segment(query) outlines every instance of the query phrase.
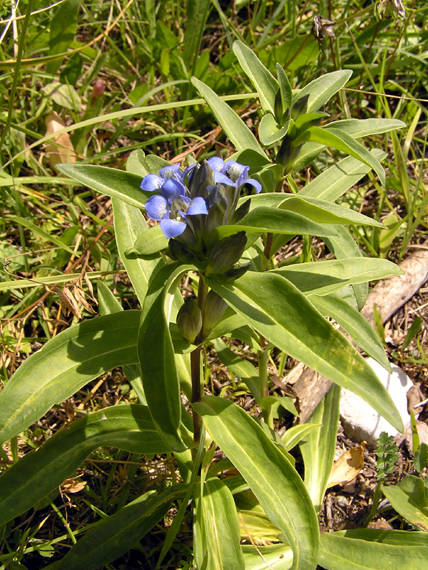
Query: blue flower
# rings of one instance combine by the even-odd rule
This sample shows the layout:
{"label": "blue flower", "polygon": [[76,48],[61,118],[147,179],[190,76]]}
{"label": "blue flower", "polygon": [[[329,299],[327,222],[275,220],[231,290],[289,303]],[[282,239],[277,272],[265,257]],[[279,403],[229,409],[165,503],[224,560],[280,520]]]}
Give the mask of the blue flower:
{"label": "blue flower", "polygon": [[159,191],[159,194],[155,194],[148,199],[145,204],[147,213],[150,218],[160,221],[160,226],[165,236],[168,238],[176,237],[184,232],[186,228],[186,217],[194,215],[208,214],[208,209],[205,200],[201,197],[196,197],[192,199],[186,195],[188,190],[181,181],[171,177],[166,179],[149,173],[143,180],[141,184],[142,189],[152,191],[151,187]]}
{"label": "blue flower", "polygon": [[248,177],[250,166],[244,165],[232,160],[225,161],[219,157],[212,157],[207,161],[214,174],[216,183],[220,183],[235,186],[238,190],[242,185],[247,184],[252,185],[258,194],[261,190],[261,184],[256,180]]}
{"label": "blue flower", "polygon": [[[203,164],[194,163],[183,172],[178,165],[169,165],[162,168],[158,174],[149,174],[144,177],[140,185],[141,189],[154,194],[146,202],[146,211],[149,217],[160,222],[160,226],[166,238],[173,238],[182,235],[188,227],[195,239],[217,226],[228,222],[236,207],[239,195],[239,188],[246,183],[254,187],[256,192],[260,192],[261,186],[259,182],[248,177],[249,168],[234,161],[225,161],[219,157],[213,157]],[[191,216],[208,216],[204,219],[198,218],[191,220]]]}

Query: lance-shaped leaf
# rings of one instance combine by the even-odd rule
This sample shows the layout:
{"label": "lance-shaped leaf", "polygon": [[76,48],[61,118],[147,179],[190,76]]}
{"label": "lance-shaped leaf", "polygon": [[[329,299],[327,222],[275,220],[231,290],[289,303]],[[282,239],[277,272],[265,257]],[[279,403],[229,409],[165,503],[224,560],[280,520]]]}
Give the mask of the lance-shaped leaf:
{"label": "lance-shaped leaf", "polygon": [[[319,564],[330,570],[341,570],[345,568],[351,570],[376,570],[389,568],[394,569],[419,570],[425,567],[428,553],[427,545],[412,545],[411,536],[416,533],[408,532],[409,542],[403,540],[401,544],[389,544],[383,541],[377,542],[341,536],[337,533],[325,533],[321,535],[321,544]],[[385,534],[392,531],[381,531]]]}
{"label": "lance-shaped leaf", "polygon": [[127,311],[92,319],[71,327],[46,343],[42,349],[24,361],[0,393],[0,442],[4,442],[22,431],[36,421],[55,404],[67,399],[88,382],[114,367],[138,363],[137,340],[140,311]]}
{"label": "lance-shaped leaf", "polygon": [[196,268],[177,263],[173,263],[162,267],[152,276],[144,303],[138,339],[138,350],[145,396],[155,424],[168,445],[175,450],[182,450],[183,444],[179,431],[181,416],[180,388],[174,355],[174,349],[169,329],[170,312],[174,297],[174,285],[185,272]]}
{"label": "lance-shaped leaf", "polygon": [[331,224],[351,224],[366,225],[378,227],[383,227],[383,225],[375,220],[352,210],[338,205],[331,202],[310,197],[290,196],[281,203],[280,208],[288,211],[292,211],[300,214],[318,223]]}
{"label": "lance-shaped leaf", "polygon": [[115,235],[118,251],[123,264],[127,272],[142,307],[147,290],[147,286],[149,279],[159,262],[159,260],[149,260],[137,258],[128,255],[126,252],[134,247],[136,241],[141,232],[148,228],[145,220],[140,210],[124,201],[119,199],[112,199],[113,206]]}
{"label": "lance-shaped leaf", "polygon": [[194,538],[199,541],[196,551],[198,567],[208,570],[228,570],[234,568],[244,568],[243,554],[240,545],[240,528],[236,509],[232,494],[226,485],[215,476],[206,480],[203,489],[203,493],[198,502],[198,523],[196,527],[201,536]]}
{"label": "lance-shaped leaf", "polygon": [[[100,316],[119,312],[123,310],[122,306],[111,291],[106,284],[101,281],[97,283],[98,303],[99,312]],[[138,397],[140,403],[146,406],[147,404],[144,393],[139,365],[128,365],[123,367],[123,370],[127,378]]]}
{"label": "lance-shaped leaf", "polygon": [[[343,259],[355,257],[364,257],[363,253],[348,229],[348,228],[341,226],[336,226],[336,235],[330,238],[326,238],[325,241],[328,247],[334,254],[337,259]],[[355,297],[358,310],[360,310],[364,307],[368,294],[369,288],[368,283],[352,284],[353,293]]]}
{"label": "lance-shaped leaf", "polygon": [[202,402],[193,405],[202,418],[209,433],[244,478],[262,506],[267,516],[285,534],[294,554],[293,569],[309,570],[316,567],[319,536],[318,524],[315,512],[304,485],[299,475],[283,453],[264,432],[262,428],[243,410],[231,402],[215,397],[205,397]]}
{"label": "lance-shaped leaf", "polygon": [[307,106],[307,112],[313,112],[317,111],[330,100],[330,98],[342,88],[348,81],[352,74],[352,70],[341,70],[325,74],[309,83],[294,96],[294,100],[297,101],[307,95],[309,96]]}
{"label": "lance-shaped leaf", "polygon": [[346,153],[360,160],[369,166],[375,171],[383,185],[385,184],[385,173],[383,168],[378,160],[360,143],[345,133],[333,128],[327,130],[321,127],[314,126],[306,130],[296,139],[296,143],[310,141],[320,143]]}
{"label": "lance-shaped leaf", "polygon": [[242,546],[246,570],[288,570],[292,568],[293,560],[293,556],[292,549],[287,545],[281,543],[268,546],[246,545]]}
{"label": "lance-shaped leaf", "polygon": [[81,164],[60,164],[56,167],[64,174],[79,182],[83,185],[113,198],[118,198],[138,208],[144,208],[144,204],[150,193],[140,189],[141,177],[136,174],[102,166]]}
{"label": "lance-shaped leaf", "polygon": [[333,463],[336,444],[336,438],[339,416],[340,389],[338,386],[334,386],[319,404],[309,420],[311,423],[320,424],[318,428],[309,432],[300,446],[304,462],[305,470],[305,475],[304,479],[306,487],[316,510],[319,512],[327,485]]}
{"label": "lance-shaped leaf", "polygon": [[[365,164],[353,157],[346,157],[324,171],[302,189],[298,194],[299,196],[310,197],[330,201],[336,200],[344,194],[370,171],[371,167]],[[382,160],[387,155],[379,149],[374,149],[369,152],[378,160]]]}
{"label": "lance-shaped leaf", "polygon": [[290,212],[276,208],[271,208],[262,206],[252,210],[240,220],[238,224],[233,224],[220,226],[216,229],[217,235],[221,238],[234,234],[242,230],[252,232],[267,232],[283,234],[299,235],[303,234],[323,236],[331,236],[335,235],[335,229],[324,224],[319,224],[314,222],[300,214],[294,212]]}
{"label": "lance-shaped leaf", "polygon": [[346,331],[350,334],[354,342],[363,350],[389,371],[390,365],[379,337],[366,319],[359,312],[343,299],[336,295],[331,295],[319,296],[313,295],[310,300],[320,312],[324,315],[332,318]]}
{"label": "lance-shaped leaf", "polygon": [[403,428],[401,418],[388,393],[369,366],[361,356],[343,336],[314,307],[307,298],[289,281],[274,272],[264,273],[248,272],[232,284],[224,284],[213,281],[209,285],[238,313],[245,315],[249,324],[269,341],[282,350],[338,384],[356,393],[365,400],[401,432]]}
{"label": "lance-shaped leaf", "polygon": [[275,270],[274,273],[278,273],[290,281],[303,292],[309,295],[313,294],[320,295],[327,294],[342,287],[346,284],[355,284],[362,283],[383,278],[390,275],[396,275],[401,273],[400,268],[391,261],[375,258],[351,257],[346,259],[329,260],[317,262],[310,262],[286,266]]}
{"label": "lance-shaped leaf", "polygon": [[114,446],[131,452],[151,454],[164,453],[171,451],[162,440],[153,424],[148,408],[140,405],[123,405],[107,408],[76,421],[70,428],[62,430],[49,439],[39,450],[29,453],[9,468],[0,478],[0,494],[2,507],[0,511],[0,526],[34,506],[36,502],[48,494],[73,473],[93,449],[102,445]]}
{"label": "lance-shaped leaf", "polygon": [[324,128],[338,130],[345,133],[354,138],[358,138],[371,135],[380,134],[405,127],[405,123],[397,119],[377,118],[373,118],[371,119],[349,119],[334,121],[325,126]]}
{"label": "lance-shaped leaf", "polygon": [[152,529],[155,524],[162,519],[170,507],[172,502],[183,495],[186,490],[182,487],[173,487],[161,493],[150,491],[123,507],[113,515],[101,521],[86,533],[69,552],[66,556],[52,566],[56,570],[96,570],[111,562],[134,547],[143,536]]}
{"label": "lance-shaped leaf", "polygon": [[233,50],[242,68],[254,86],[258,94],[263,111],[269,112],[275,115],[275,99],[276,95],[279,90],[279,85],[277,81],[267,68],[263,64],[252,50],[240,41],[235,41],[233,45]]}
{"label": "lance-shaped leaf", "polygon": [[238,151],[242,151],[251,149],[264,157],[266,156],[253,134],[232,108],[226,103],[210,88],[198,79],[193,76],[192,83],[210,107],[218,122],[234,145]]}

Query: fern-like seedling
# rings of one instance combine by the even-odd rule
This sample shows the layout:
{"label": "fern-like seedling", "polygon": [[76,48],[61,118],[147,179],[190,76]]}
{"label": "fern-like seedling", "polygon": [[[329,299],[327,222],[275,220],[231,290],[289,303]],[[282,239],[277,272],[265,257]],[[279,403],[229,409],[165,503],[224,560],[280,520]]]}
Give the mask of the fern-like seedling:
{"label": "fern-like seedling", "polygon": [[376,466],[377,464],[377,480],[378,484],[384,482],[387,477],[392,474],[395,465],[398,459],[398,449],[394,441],[393,436],[389,436],[384,432],[382,432],[378,440],[376,453],[377,457]]}
{"label": "fern-like seedling", "polygon": [[382,494],[382,484],[384,483],[388,476],[392,474],[395,465],[398,459],[398,449],[392,436],[388,436],[386,432],[382,432],[379,437],[377,444],[376,454],[377,458],[376,462],[377,468],[377,483],[373,498],[373,503],[366,521],[366,526],[368,525],[376,513]]}

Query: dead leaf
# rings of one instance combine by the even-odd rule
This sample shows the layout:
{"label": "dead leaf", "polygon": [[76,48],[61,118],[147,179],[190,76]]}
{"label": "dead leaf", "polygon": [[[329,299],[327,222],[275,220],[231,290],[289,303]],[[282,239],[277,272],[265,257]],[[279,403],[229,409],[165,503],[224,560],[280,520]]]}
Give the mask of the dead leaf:
{"label": "dead leaf", "polygon": [[61,490],[65,493],[71,493],[69,494],[78,493],[83,490],[87,483],[86,481],[82,480],[76,480],[72,478],[68,478],[63,482],[61,486]]}
{"label": "dead leaf", "polygon": [[[58,163],[74,163],[76,159],[76,155],[69,135],[68,133],[62,133],[55,136],[46,144],[46,152],[49,163],[54,169]],[[52,135],[64,128],[65,125],[57,113],[52,112],[47,115],[45,120],[46,124],[46,136]]]}
{"label": "dead leaf", "polygon": [[368,528],[372,528],[384,530],[392,530],[393,528],[387,520],[383,518],[380,518],[375,521],[373,521],[369,523]]}
{"label": "dead leaf", "polygon": [[364,466],[364,452],[365,442],[362,442],[362,444],[354,447],[344,452],[333,465],[327,485],[328,488],[340,484],[345,484],[351,482],[362,470]]}

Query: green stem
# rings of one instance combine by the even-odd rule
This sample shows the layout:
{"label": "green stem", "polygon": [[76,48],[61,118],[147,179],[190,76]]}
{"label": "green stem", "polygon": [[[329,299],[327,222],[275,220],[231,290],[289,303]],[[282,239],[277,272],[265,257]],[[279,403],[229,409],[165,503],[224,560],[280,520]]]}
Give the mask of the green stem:
{"label": "green stem", "polygon": [[[192,402],[200,402],[202,393],[201,380],[201,354],[202,346],[200,345],[191,352],[191,369],[192,391]],[[201,274],[199,277],[198,300],[198,304],[202,314],[202,319],[204,319],[205,308],[208,291],[208,287],[204,278]],[[201,417],[193,410],[193,418],[194,438],[195,448],[199,446],[202,422]],[[196,345],[197,344],[202,342],[202,331],[204,327],[202,324],[201,332],[195,340]]]}
{"label": "green stem", "polygon": [[[201,401],[201,385],[200,362],[200,358],[201,348],[199,345],[191,354],[191,368],[192,390],[192,403]],[[202,423],[200,415],[193,410],[193,420],[194,440],[196,448],[199,445],[201,430]]]}
{"label": "green stem", "polygon": [[366,528],[376,514],[379,503],[382,496],[382,481],[378,481],[374,494],[373,498],[373,502],[369,513],[367,518],[365,522],[365,524]]}

